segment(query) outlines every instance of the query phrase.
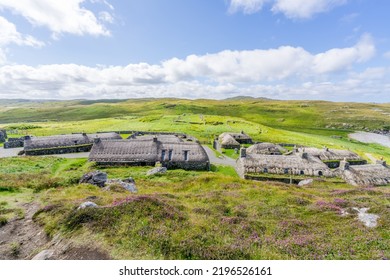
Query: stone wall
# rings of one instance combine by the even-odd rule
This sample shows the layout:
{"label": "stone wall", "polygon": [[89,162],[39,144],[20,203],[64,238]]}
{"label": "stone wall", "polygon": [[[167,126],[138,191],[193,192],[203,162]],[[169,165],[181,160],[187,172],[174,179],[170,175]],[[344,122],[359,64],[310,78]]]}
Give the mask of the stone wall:
{"label": "stone wall", "polygon": [[8,138],[8,141],[4,143],[4,148],[7,149],[12,148],[16,148],[23,147],[24,145],[24,138],[22,137],[20,138]]}
{"label": "stone wall", "polygon": [[[172,162],[166,161],[168,162],[162,162],[161,164],[162,166],[167,168],[168,169],[174,169],[195,170],[210,170],[210,166],[209,162]],[[104,166],[155,166],[157,162],[96,162],[97,165]]]}
{"label": "stone wall", "polygon": [[[328,161],[323,161],[323,163],[327,165],[330,168],[338,168],[340,165],[340,161],[338,160],[330,160]],[[365,160],[350,160],[352,161],[348,161],[350,165],[363,165],[367,164],[367,161]]]}
{"label": "stone wall", "polygon": [[62,147],[45,149],[25,150],[25,154],[30,156],[45,155],[60,154],[73,153],[88,152],[92,149],[92,144],[88,144],[84,145],[72,146],[66,147]]}
{"label": "stone wall", "polygon": [[4,143],[6,141],[7,137],[7,135],[6,130],[0,130],[0,143]]}

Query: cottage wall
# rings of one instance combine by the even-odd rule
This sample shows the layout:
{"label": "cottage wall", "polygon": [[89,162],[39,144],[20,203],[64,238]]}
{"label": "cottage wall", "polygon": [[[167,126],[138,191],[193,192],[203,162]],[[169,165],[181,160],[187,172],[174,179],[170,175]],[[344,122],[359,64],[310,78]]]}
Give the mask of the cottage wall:
{"label": "cottage wall", "polygon": [[41,149],[29,150],[25,150],[25,154],[30,156],[47,155],[58,154],[77,153],[84,152],[88,152],[92,149],[92,144],[87,144],[85,145],[74,146],[66,147],[61,147],[53,148]]}

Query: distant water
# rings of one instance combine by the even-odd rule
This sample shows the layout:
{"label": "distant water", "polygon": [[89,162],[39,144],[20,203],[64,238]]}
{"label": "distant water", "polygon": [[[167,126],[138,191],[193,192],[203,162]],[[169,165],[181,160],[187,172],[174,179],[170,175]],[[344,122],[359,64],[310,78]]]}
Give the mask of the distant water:
{"label": "distant water", "polygon": [[357,132],[355,133],[349,134],[349,137],[355,140],[365,143],[376,143],[386,147],[389,147],[390,149],[390,137],[388,136],[374,133],[364,132]]}

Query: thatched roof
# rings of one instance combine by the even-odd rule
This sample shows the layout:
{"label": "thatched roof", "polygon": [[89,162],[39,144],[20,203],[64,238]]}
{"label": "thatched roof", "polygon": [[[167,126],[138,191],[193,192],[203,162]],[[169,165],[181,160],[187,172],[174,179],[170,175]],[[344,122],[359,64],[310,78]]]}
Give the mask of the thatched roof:
{"label": "thatched roof", "polygon": [[221,145],[224,146],[235,146],[240,147],[240,143],[235,140],[230,134],[225,134],[222,136],[220,136],[219,140]]}
{"label": "thatched roof", "polygon": [[263,142],[265,143],[260,143],[253,145],[246,150],[247,154],[255,154],[274,155],[280,155],[288,151],[279,145],[270,143],[267,143]]}
{"label": "thatched roof", "polygon": [[333,160],[341,160],[346,159],[347,161],[350,160],[361,160],[361,159],[357,154],[347,150],[340,150],[324,148],[323,149],[313,148],[300,148],[299,151],[301,152],[303,151],[312,156],[320,158],[322,161]]}
{"label": "thatched roof", "polygon": [[100,133],[96,134],[75,134],[61,135],[41,137],[32,137],[24,141],[24,150],[47,149],[61,147],[69,147],[79,145],[83,145],[92,144],[95,138],[99,138],[104,140],[111,139],[122,139],[120,135],[116,133]]}
{"label": "thatched roof", "polygon": [[227,135],[229,135],[239,142],[241,140],[252,140],[250,136],[246,134],[242,131],[241,133],[227,132],[221,134],[218,138],[220,141],[223,138]]}
{"label": "thatched roof", "polygon": [[[209,160],[205,151],[199,143],[186,141],[175,139],[175,141],[168,141],[169,137],[155,136],[151,138],[119,140],[115,140],[99,141],[93,145],[89,158],[90,161],[94,161],[102,163],[150,163],[167,160],[174,162],[208,162]],[[186,154],[187,160],[185,157]]]}
{"label": "thatched roof", "polygon": [[348,183],[352,185],[359,186],[374,186],[385,185],[390,184],[390,168],[381,164],[369,164],[367,165],[361,165],[351,166],[346,170],[342,171],[341,175],[344,180]]}
{"label": "thatched roof", "polygon": [[283,169],[306,170],[306,169],[321,170],[330,170],[327,166],[316,157],[308,156],[307,158],[303,158],[297,155],[292,155],[288,156],[282,155],[267,155],[247,154],[246,158],[240,158],[240,159],[245,167],[257,167],[266,168],[273,169],[271,168]]}

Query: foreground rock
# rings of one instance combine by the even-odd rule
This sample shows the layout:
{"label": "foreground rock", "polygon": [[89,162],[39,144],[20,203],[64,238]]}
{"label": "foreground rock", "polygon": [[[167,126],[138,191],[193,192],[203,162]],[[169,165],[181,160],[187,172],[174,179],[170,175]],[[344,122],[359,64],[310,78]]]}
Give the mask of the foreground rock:
{"label": "foreground rock", "polygon": [[107,175],[105,172],[97,171],[92,171],[94,172],[90,172],[83,175],[79,183],[85,183],[95,185],[102,188],[103,187],[104,187],[107,180]]}
{"label": "foreground rock", "polygon": [[42,251],[32,258],[32,260],[49,260],[52,256],[55,253],[51,250],[44,250]]}
{"label": "foreground rock", "polygon": [[112,190],[114,187],[119,186],[125,190],[135,193],[138,191],[136,187],[136,185],[134,179],[130,177],[130,178],[124,180],[116,179],[107,180],[106,184],[107,188],[107,190]]}
{"label": "foreground rock", "polygon": [[78,211],[79,209],[92,208],[96,208],[99,206],[93,202],[88,201],[83,203],[78,207]]}
{"label": "foreground rock", "polygon": [[156,167],[152,169],[147,172],[147,175],[150,176],[158,174],[165,174],[167,172],[167,168],[165,167]]}
{"label": "foreground rock", "polygon": [[358,208],[354,207],[353,209],[358,212],[358,219],[365,224],[366,227],[372,228],[377,226],[377,220],[379,217],[379,216],[375,214],[370,214],[366,212],[370,209],[368,208]]}
{"label": "foreground rock", "polygon": [[304,186],[311,185],[313,183],[313,179],[307,179],[300,181],[298,184],[298,186]]}

